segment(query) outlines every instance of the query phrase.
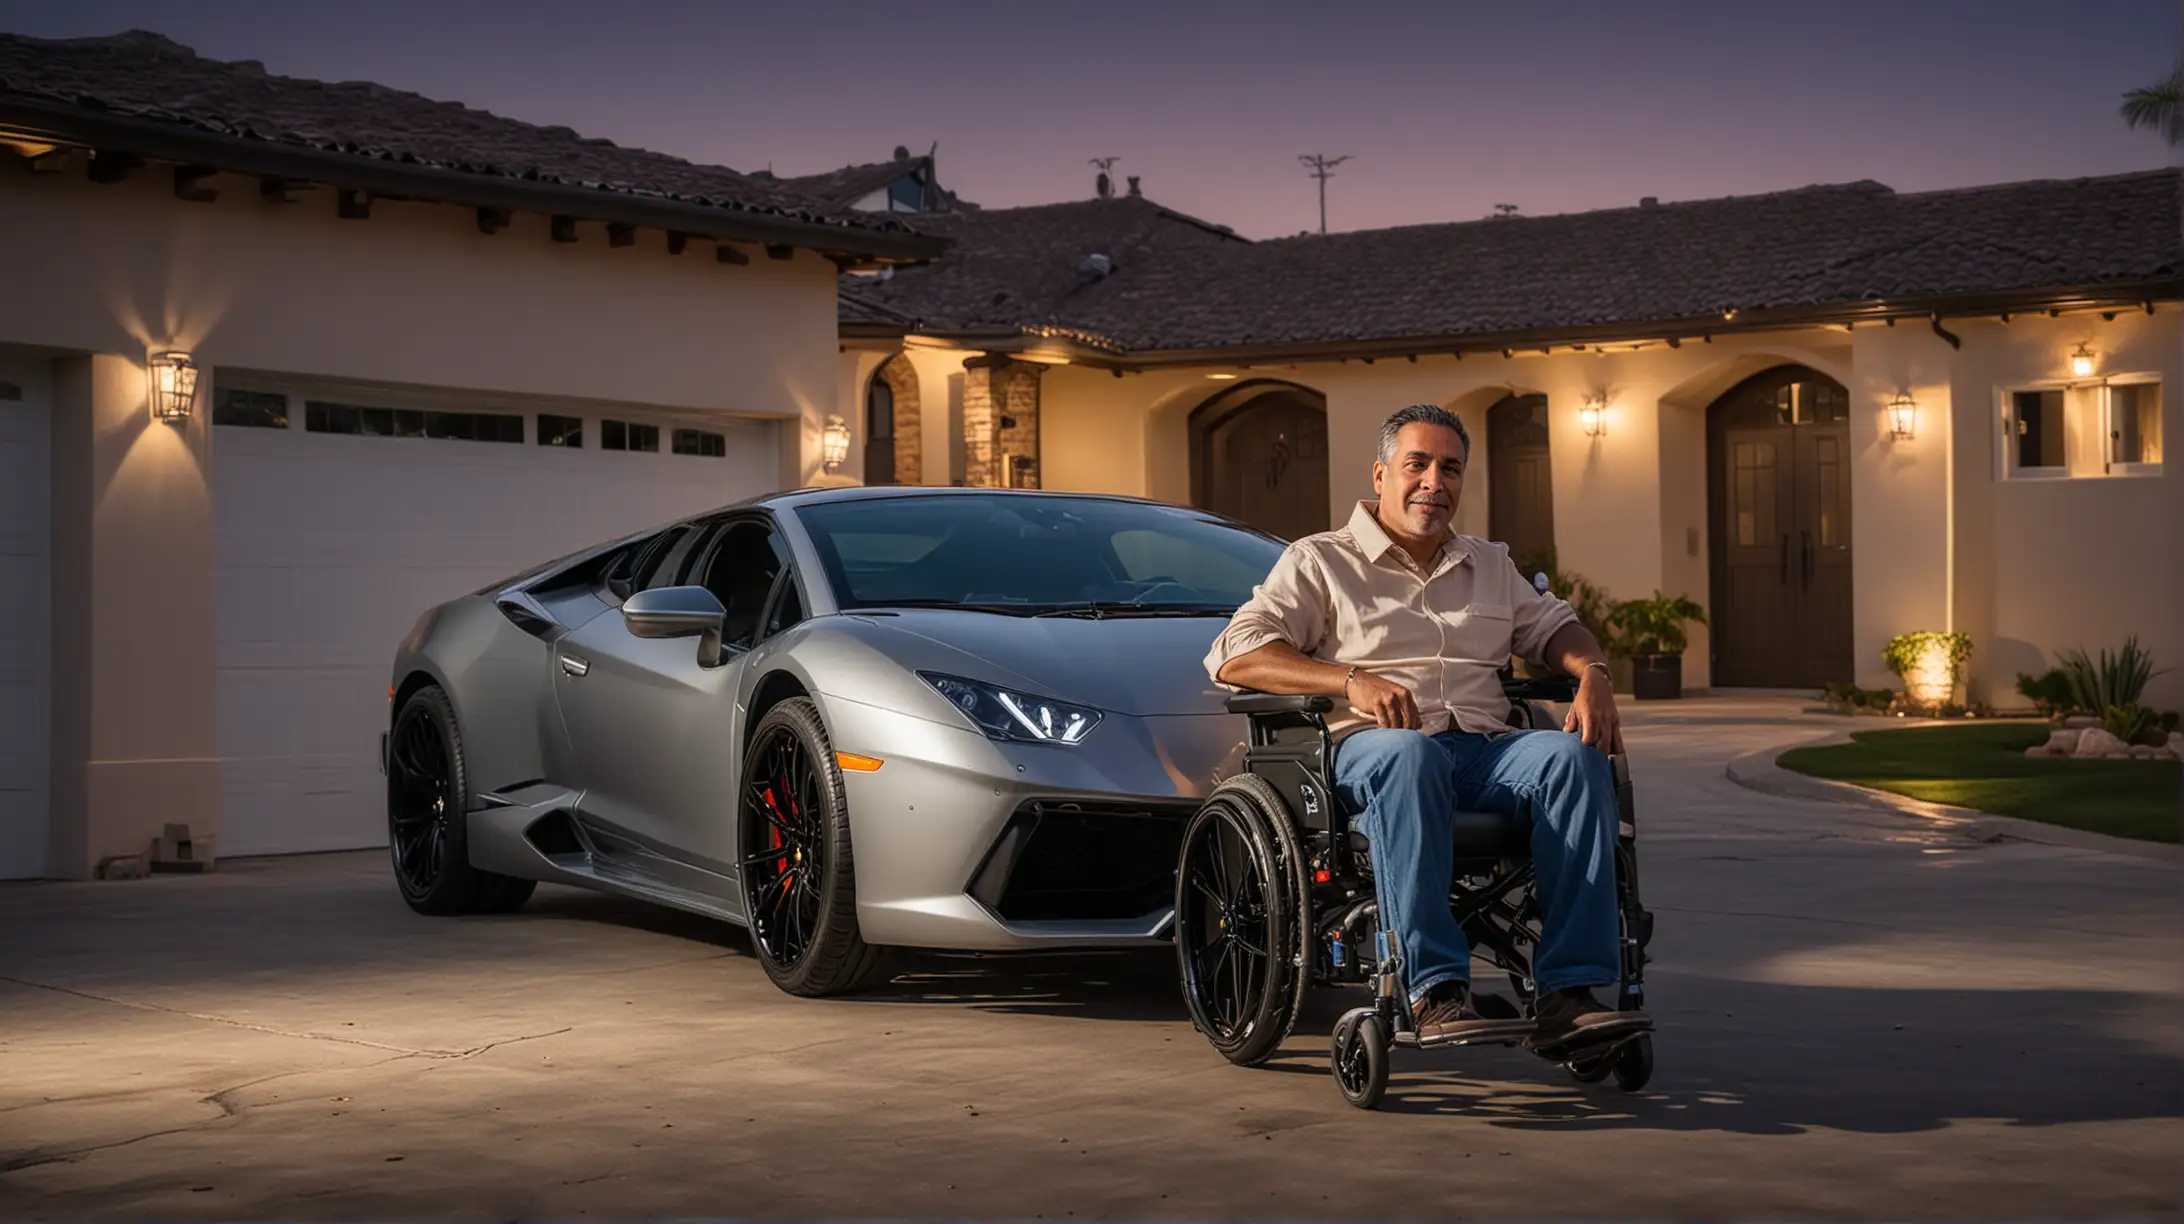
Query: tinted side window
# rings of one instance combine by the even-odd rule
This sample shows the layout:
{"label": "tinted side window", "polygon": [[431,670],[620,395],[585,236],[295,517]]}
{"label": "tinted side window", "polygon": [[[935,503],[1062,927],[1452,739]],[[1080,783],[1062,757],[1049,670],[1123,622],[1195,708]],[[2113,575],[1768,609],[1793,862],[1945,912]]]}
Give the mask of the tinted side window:
{"label": "tinted side window", "polygon": [[644,548],[633,571],[632,590],[644,590],[679,585],[694,548],[704,533],[694,525],[681,524],[667,530]]}
{"label": "tinted side window", "polygon": [[782,555],[768,525],[753,520],[729,524],[720,534],[704,567],[702,584],[718,598],[726,611],[723,627],[723,643],[731,649],[745,649],[755,643],[768,596],[782,568]]}

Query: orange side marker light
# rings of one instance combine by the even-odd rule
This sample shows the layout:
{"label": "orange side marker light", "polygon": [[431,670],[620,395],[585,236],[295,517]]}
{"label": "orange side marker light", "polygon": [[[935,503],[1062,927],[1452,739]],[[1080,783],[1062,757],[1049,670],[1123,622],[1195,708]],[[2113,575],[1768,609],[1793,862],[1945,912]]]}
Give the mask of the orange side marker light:
{"label": "orange side marker light", "polygon": [[879,770],[884,762],[880,759],[864,756],[852,753],[838,751],[835,755],[838,767],[844,771],[871,772]]}

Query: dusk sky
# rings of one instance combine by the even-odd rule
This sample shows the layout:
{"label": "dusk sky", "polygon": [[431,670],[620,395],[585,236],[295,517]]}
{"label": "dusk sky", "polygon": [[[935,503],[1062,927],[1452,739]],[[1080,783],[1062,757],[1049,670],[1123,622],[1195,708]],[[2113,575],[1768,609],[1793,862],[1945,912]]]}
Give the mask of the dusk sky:
{"label": "dusk sky", "polygon": [[2121,94],[2165,75],[2181,51],[2179,0],[1839,0],[1826,4],[1759,2],[1417,4],[1161,3],[566,3],[535,0],[396,0],[369,4],[0,0],[0,30],[55,38],[150,28],[218,59],[258,58],[275,74],[367,80],[738,169],[800,175],[938,143],[943,183],[989,208],[1081,198],[1091,194],[1093,156],[1111,156],[1158,201],[1263,238],[1317,226],[1316,192],[1298,153],[1351,154],[1329,187],[1331,229],[1480,218],[1504,201],[1531,215],[1872,178],[1903,191],[2152,168],[2175,156],[2152,132],[2127,130],[2116,113]]}

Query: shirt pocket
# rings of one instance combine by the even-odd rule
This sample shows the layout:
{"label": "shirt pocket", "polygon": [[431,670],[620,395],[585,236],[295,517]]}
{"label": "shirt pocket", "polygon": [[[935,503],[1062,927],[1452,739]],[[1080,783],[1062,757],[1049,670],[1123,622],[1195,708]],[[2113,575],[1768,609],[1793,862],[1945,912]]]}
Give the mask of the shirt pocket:
{"label": "shirt pocket", "polygon": [[1498,667],[1506,663],[1512,652],[1513,632],[1513,609],[1511,605],[1475,602],[1447,616],[1447,657],[1482,662]]}

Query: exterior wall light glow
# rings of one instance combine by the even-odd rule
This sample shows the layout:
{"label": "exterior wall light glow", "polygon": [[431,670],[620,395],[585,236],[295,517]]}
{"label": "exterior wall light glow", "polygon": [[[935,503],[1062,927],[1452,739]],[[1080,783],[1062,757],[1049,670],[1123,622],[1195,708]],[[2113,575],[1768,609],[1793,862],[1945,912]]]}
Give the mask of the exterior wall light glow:
{"label": "exterior wall light glow", "polygon": [[1906,393],[1900,392],[1887,404],[1889,431],[1894,440],[1910,440],[1915,437],[1916,417],[1916,402]]}
{"label": "exterior wall light glow", "polygon": [[2070,355],[2071,376],[2081,378],[2092,376],[2095,366],[2095,356],[2086,342],[2081,341]]}
{"label": "exterior wall light glow", "polygon": [[1237,379],[1239,376],[1233,373],[1211,373],[1205,376],[1211,380],[1223,381]]}
{"label": "exterior wall light glow", "polygon": [[824,471],[831,473],[838,471],[847,460],[851,439],[849,427],[839,415],[830,415],[822,432],[822,454]]}
{"label": "exterior wall light glow", "polygon": [[1580,411],[1579,416],[1583,431],[1589,437],[1603,437],[1607,430],[1608,403],[1605,395],[1588,396]]}
{"label": "exterior wall light glow", "polygon": [[162,350],[151,354],[147,361],[148,395],[151,411],[155,419],[179,424],[187,421],[194,407],[199,372],[190,353],[178,350]]}

